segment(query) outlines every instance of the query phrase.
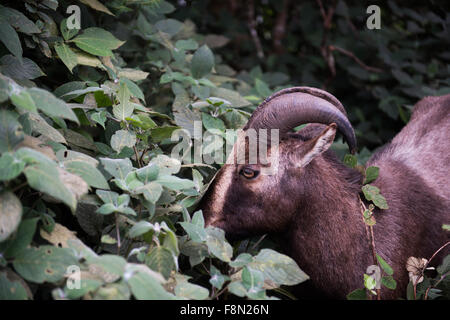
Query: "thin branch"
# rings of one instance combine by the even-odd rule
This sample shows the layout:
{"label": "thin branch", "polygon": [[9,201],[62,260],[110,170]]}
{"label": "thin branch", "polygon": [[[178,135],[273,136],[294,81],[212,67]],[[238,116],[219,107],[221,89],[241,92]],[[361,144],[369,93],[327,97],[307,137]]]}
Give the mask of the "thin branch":
{"label": "thin branch", "polygon": [[356,63],[366,70],[372,72],[380,73],[384,72],[383,70],[378,68],[369,66],[367,65],[363,62],[351,52],[342,48],[333,45],[329,45],[329,49],[332,53],[332,51],[337,51],[343,54],[348,56],[353,59]]}
{"label": "thin branch", "polygon": [[272,32],[273,42],[274,51],[277,53],[281,53],[285,50],[284,49],[282,45],[282,40],[285,36],[287,20],[288,16],[288,11],[290,4],[290,0],[284,0],[283,5],[281,11],[277,16]]}
{"label": "thin branch", "polygon": [[264,56],[264,52],[256,29],[257,27],[257,23],[255,17],[255,9],[254,0],[249,0],[248,3],[247,9],[248,9],[247,13],[248,25],[250,33],[251,36],[256,48],[258,58],[263,60]]}

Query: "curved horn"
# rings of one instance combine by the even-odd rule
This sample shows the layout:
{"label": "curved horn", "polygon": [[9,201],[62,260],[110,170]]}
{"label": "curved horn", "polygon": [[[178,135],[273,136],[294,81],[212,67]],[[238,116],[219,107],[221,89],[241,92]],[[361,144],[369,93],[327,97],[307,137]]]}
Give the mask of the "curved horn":
{"label": "curved horn", "polygon": [[257,129],[279,129],[281,138],[297,126],[307,123],[318,123],[327,124],[336,123],[340,132],[342,133],[352,154],[356,151],[356,139],[354,131],[347,117],[347,113],[341,103],[332,95],[320,89],[307,87],[295,87],[284,89],[274,94],[261,103],[255,111],[244,128],[245,131],[250,128]]}

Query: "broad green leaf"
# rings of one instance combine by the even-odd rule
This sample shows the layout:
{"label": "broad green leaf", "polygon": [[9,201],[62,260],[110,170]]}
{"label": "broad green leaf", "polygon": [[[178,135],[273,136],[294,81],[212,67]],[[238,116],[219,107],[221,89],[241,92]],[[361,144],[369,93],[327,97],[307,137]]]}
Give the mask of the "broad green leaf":
{"label": "broad green leaf", "polygon": [[61,22],[60,26],[60,30],[63,37],[66,41],[71,39],[72,38],[77,34],[79,30],[75,28],[69,29],[67,26],[67,19],[63,19]]}
{"label": "broad green leaf", "polygon": [[393,274],[393,270],[390,266],[382,257],[377,254],[376,253],[376,257],[378,261],[378,262],[383,270],[387,274],[392,276]]}
{"label": "broad green leaf", "polygon": [[207,238],[207,234],[204,228],[204,227],[196,225],[192,223],[188,222],[180,222],[180,224],[186,232],[191,240],[195,242],[200,242],[198,243],[205,241]]}
{"label": "broad green leaf", "polygon": [[116,118],[120,120],[124,120],[132,114],[134,109],[133,105],[130,103],[130,99],[131,95],[129,90],[126,84],[121,82],[119,90],[117,94],[117,99],[119,100],[119,104],[114,106],[113,109],[113,113]]}
{"label": "broad green leaf", "polygon": [[175,295],[180,298],[190,299],[197,300],[202,300],[206,299],[209,295],[209,291],[205,288],[195,284],[190,283],[187,281],[181,281],[183,282],[177,284],[175,288]]}
{"label": "broad green leaf", "polygon": [[181,162],[177,159],[171,158],[165,155],[158,155],[157,157],[152,159],[149,164],[156,164],[159,168],[159,175],[169,175],[178,173],[181,167]]}
{"label": "broad green leaf", "polygon": [[191,69],[192,75],[196,78],[200,78],[206,75],[211,71],[214,66],[214,56],[212,52],[207,45],[203,45],[203,46],[196,50],[192,58],[191,63]]}
{"label": "broad green leaf", "polygon": [[13,27],[0,15],[0,40],[10,52],[20,60],[22,59],[22,52],[23,54],[22,48],[19,37],[18,37],[17,33]]}
{"label": "broad green leaf", "polygon": [[95,274],[100,276],[104,281],[109,283],[113,282],[122,277],[125,271],[126,264],[126,260],[122,257],[117,255],[109,254],[106,254],[88,259],[87,262],[89,265],[91,270],[95,268]]}
{"label": "broad green leaf", "polygon": [[347,295],[347,300],[367,300],[367,296],[366,291],[365,289],[356,289]]}
{"label": "broad green leaf", "polygon": [[96,167],[91,164],[84,161],[76,160],[69,160],[64,162],[64,166],[67,171],[80,176],[84,180],[91,186],[97,188],[105,189],[109,189],[109,185],[103,175]]}
{"label": "broad green leaf", "polygon": [[152,230],[156,230],[155,229],[154,225],[147,221],[138,221],[129,231],[129,236],[132,238],[134,238],[142,235]]}
{"label": "broad green leaf", "polygon": [[72,110],[64,101],[56,97],[51,93],[45,90],[38,88],[32,88],[27,90],[34,101],[36,106],[45,113],[50,116],[61,117],[79,123],[78,118]]}
{"label": "broad green leaf", "polygon": [[20,224],[16,233],[12,235],[7,244],[7,249],[3,253],[4,257],[9,259],[15,257],[19,252],[27,247],[31,242],[35,233],[36,228],[39,218],[32,218],[30,219],[23,219]]}
{"label": "broad green leaf", "polygon": [[0,242],[6,240],[18,227],[20,223],[22,216],[22,205],[20,201],[14,193],[10,192],[2,192],[0,195]]}
{"label": "broad green leaf", "polygon": [[247,266],[243,268],[242,275],[242,283],[247,290],[257,292],[261,290],[264,283],[264,274],[260,271]]}
{"label": "broad green leaf", "polygon": [[101,56],[113,56],[112,50],[116,49],[121,46],[124,42],[117,39],[109,32],[103,29],[95,27],[90,27],[92,28],[85,29],[82,34],[69,41],[74,42],[79,48],[91,54]]}
{"label": "broad green leaf", "polygon": [[379,174],[379,167],[371,166],[370,166],[366,169],[365,174],[365,179],[363,184],[366,184],[376,180]]}
{"label": "broad green leaf", "polygon": [[206,228],[207,236],[206,242],[208,249],[213,255],[221,260],[226,262],[230,262],[233,252],[231,245],[226,241],[224,231],[220,229],[211,227]]}
{"label": "broad green leaf", "polygon": [[246,253],[242,253],[238,256],[231,262],[229,264],[231,267],[238,268],[242,267],[248,264],[253,261],[253,257],[250,254]]}
{"label": "broad green leaf", "polygon": [[38,163],[33,165],[27,166],[24,171],[25,175],[30,186],[31,187],[37,190],[45,193],[55,198],[60,200],[69,206],[74,211],[76,207],[76,197],[72,192],[68,190],[61,180],[59,174],[58,170],[53,166],[46,163]]}
{"label": "broad green leaf", "polygon": [[141,193],[144,195],[145,199],[149,201],[154,204],[157,202],[161,195],[163,190],[162,185],[156,182],[151,182],[144,185],[145,186],[138,187],[135,191],[137,194]]}
{"label": "broad green leaf", "polygon": [[223,132],[225,132],[226,128],[224,123],[221,119],[214,117],[207,113],[202,112],[202,120],[203,124],[207,130],[215,130],[213,129],[219,130]]}
{"label": "broad green leaf", "polygon": [[193,39],[188,39],[186,40],[177,40],[175,44],[175,47],[179,50],[196,50],[198,47],[198,43]]}
{"label": "broad green leaf", "polygon": [[178,33],[181,29],[183,24],[179,21],[174,19],[164,19],[166,20],[161,20],[155,23],[154,25],[158,30],[167,34],[171,37]]}
{"label": "broad green leaf", "polygon": [[93,113],[89,116],[91,116],[91,120],[92,120],[98,123],[106,130],[105,125],[107,118],[107,112],[105,111],[101,111]]}
{"label": "broad green leaf", "polygon": [[135,146],[136,142],[136,136],[133,132],[125,130],[117,130],[111,138],[111,147],[118,153],[120,153],[124,147],[129,147],[131,148]]}
{"label": "broad green leaf", "polygon": [[13,151],[18,144],[23,141],[24,137],[23,131],[21,126],[17,119],[18,115],[13,112],[8,110],[2,109],[0,112],[0,151],[1,153],[9,151]]}
{"label": "broad green leaf", "polygon": [[394,280],[392,276],[388,275],[390,276],[383,276],[381,280],[382,285],[383,285],[387,288],[393,290],[395,290],[397,285],[396,281]]}
{"label": "broad green leaf", "polygon": [[211,264],[210,270],[210,274],[211,276],[209,280],[210,284],[212,285],[219,290],[222,289],[224,283],[230,279],[229,277],[222,274],[217,268],[212,265]]}
{"label": "broad green leaf", "polygon": [[131,96],[135,97],[143,101],[145,101],[145,98],[143,93],[139,86],[132,81],[126,78],[122,78],[120,79],[120,83],[122,83],[126,84],[126,85],[129,90],[131,94]]}
{"label": "broad green leaf", "polygon": [[381,209],[387,209],[389,208],[386,200],[380,193],[380,189],[375,186],[373,186],[369,184],[362,186],[362,190],[364,194],[366,199],[373,202],[375,205]]}
{"label": "broad green leaf", "polygon": [[12,154],[8,153],[4,153],[0,158],[0,181],[4,181],[11,180],[17,177],[23,170],[25,166],[25,164],[22,160],[18,159]]}
{"label": "broad green leaf", "polygon": [[136,171],[137,176],[142,182],[147,183],[151,181],[156,179],[159,173],[159,168],[157,164],[153,163],[149,163],[148,165],[144,167],[137,170]]}
{"label": "broad green leaf", "polygon": [[78,0],[81,2],[98,11],[100,11],[108,14],[114,16],[114,14],[105,6],[99,1],[97,0]]}
{"label": "broad green leaf", "polygon": [[230,102],[233,107],[238,108],[245,107],[251,105],[251,103],[244,98],[236,91],[224,88],[211,88],[211,94],[212,96],[224,99]]}
{"label": "broad green leaf", "polygon": [[344,157],[343,161],[345,165],[351,168],[355,168],[357,164],[357,159],[354,155],[348,154],[347,153]]}
{"label": "broad green leaf", "polygon": [[123,281],[121,281],[121,282],[104,285],[97,290],[94,295],[94,300],[129,300],[130,298],[131,293],[129,288],[127,284]]}
{"label": "broad green leaf", "polygon": [[5,269],[0,271],[0,300],[26,300],[30,299],[31,292],[26,283],[19,276],[9,269]]}
{"label": "broad green leaf", "polygon": [[194,188],[195,186],[194,182],[191,180],[178,178],[178,177],[170,175],[160,175],[156,181],[155,182],[160,184],[165,187],[172,190],[178,191],[191,188]]}
{"label": "broad green leaf", "polygon": [[265,98],[271,95],[272,93],[272,91],[271,91],[266,83],[258,78],[256,78],[255,81],[255,86],[256,90],[261,97]]}
{"label": "broad green leaf", "polygon": [[128,283],[135,298],[139,300],[171,300],[175,298],[172,294],[169,293],[162,287],[161,282],[163,280],[156,277],[149,271],[152,271],[145,266],[148,270],[145,269],[144,266],[134,266],[132,267],[128,267],[129,272],[131,273],[131,277],[126,280]]}
{"label": "broad green leaf", "polygon": [[209,256],[207,246],[203,243],[195,242],[191,240],[190,240],[186,242],[181,246],[181,252],[185,255],[189,257],[189,261],[192,268],[193,267],[198,264],[202,262],[205,258]]}
{"label": "broad green leaf", "polygon": [[51,282],[57,282],[64,278],[67,267],[78,264],[77,260],[73,255],[70,249],[44,245],[37,248],[32,247],[23,249],[15,257],[13,263],[14,268],[22,277],[28,281],[36,283]]}
{"label": "broad green leaf", "polygon": [[170,275],[172,270],[174,270],[175,266],[174,258],[172,252],[168,249],[160,246],[156,246],[149,252],[145,259],[146,265],[153,270],[161,274],[167,279],[168,279]]}
{"label": "broad green leaf", "polygon": [[40,33],[41,31],[36,25],[21,12],[17,10],[7,7],[0,6],[0,17],[4,19],[19,32],[24,33],[30,35],[34,33]]}
{"label": "broad green leaf", "polygon": [[130,159],[126,158],[127,159],[116,159],[104,158],[100,158],[100,160],[104,167],[106,171],[112,175],[113,177],[124,180],[128,174],[133,168],[132,164]]}
{"label": "broad green leaf", "polygon": [[253,259],[253,261],[247,265],[256,270],[260,270],[264,275],[265,278],[270,280],[279,285],[296,285],[309,279],[309,277],[301,270],[293,259],[287,256],[270,249],[262,249]]}
{"label": "broad green leaf", "polygon": [[34,113],[38,112],[37,111],[34,101],[31,96],[27,91],[28,90],[21,89],[18,92],[14,91],[11,94],[10,98],[12,103],[17,107],[26,111],[30,111]]}
{"label": "broad green leaf", "polygon": [[67,144],[65,143],[67,143],[64,137],[58,130],[51,126],[38,114],[32,113],[28,113],[28,116],[31,124],[32,130],[32,131],[40,134],[54,142]]}
{"label": "broad green leaf", "polygon": [[74,68],[77,64],[77,57],[76,55],[69,46],[64,43],[55,44],[54,48],[59,57],[67,67],[72,74],[73,67]]}
{"label": "broad green leaf", "polygon": [[0,59],[2,74],[12,78],[16,80],[32,80],[39,77],[45,75],[39,67],[35,62],[27,58],[22,58],[22,61],[16,57],[12,55],[3,55]]}
{"label": "broad green leaf", "polygon": [[173,132],[180,128],[177,126],[161,126],[163,127],[158,127],[150,130],[150,136],[152,140],[154,143],[158,143],[166,139],[172,138],[171,137]]}
{"label": "broad green leaf", "polygon": [[241,281],[234,281],[230,283],[227,288],[228,288],[229,292],[239,297],[244,297],[247,295],[247,291]]}

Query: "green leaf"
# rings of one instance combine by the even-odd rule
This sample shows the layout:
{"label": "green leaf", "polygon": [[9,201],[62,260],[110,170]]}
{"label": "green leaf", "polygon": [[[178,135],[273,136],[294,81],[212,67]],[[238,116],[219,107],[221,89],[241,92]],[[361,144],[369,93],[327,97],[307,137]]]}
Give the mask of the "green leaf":
{"label": "green leaf", "polygon": [[218,228],[209,227],[206,229],[207,235],[206,242],[208,249],[213,255],[221,260],[226,262],[230,262],[233,252],[231,245],[226,241],[224,231]]}
{"label": "green leaf", "polygon": [[249,263],[248,266],[263,273],[265,278],[270,280],[279,285],[296,285],[309,279],[309,276],[304,273],[293,259],[287,256],[270,249],[263,249],[253,258],[253,262]]}
{"label": "green leaf", "polygon": [[347,295],[347,300],[367,300],[366,290],[364,289],[356,289]]}
{"label": "green leaf", "polygon": [[241,96],[239,92],[232,90],[224,88],[211,88],[211,94],[212,96],[224,99],[231,103],[231,104],[234,108],[238,108],[245,107],[251,105],[251,103]]}
{"label": "green leaf", "polygon": [[174,299],[174,296],[166,291],[165,291],[160,282],[164,279],[158,279],[157,276],[159,274],[153,275],[150,269],[145,266],[147,270],[141,265],[138,266],[130,264],[128,268],[132,275],[127,281],[133,294],[136,299],[141,300],[170,300]]}
{"label": "green leaf", "polygon": [[155,182],[151,182],[146,184],[143,186],[139,187],[134,191],[139,194],[141,193],[144,195],[145,199],[149,201],[154,204],[157,202],[161,195],[163,190],[162,186],[159,183]]}
{"label": "green leaf", "polygon": [[27,247],[31,242],[35,233],[36,228],[39,218],[34,218],[30,219],[23,219],[20,224],[16,233],[12,235],[9,239],[7,243],[7,248],[3,254],[5,258],[12,258],[16,256],[19,252]]}
{"label": "green leaf", "polygon": [[365,196],[365,197],[368,201],[372,201],[375,205],[381,209],[389,209],[386,199],[380,194],[380,190],[375,186],[373,186],[369,184],[362,186],[362,190]]}
{"label": "green leaf", "polygon": [[99,1],[97,0],[78,0],[81,2],[98,11],[100,11],[108,14],[114,16],[114,14],[105,6]]}
{"label": "green leaf", "polygon": [[210,270],[210,274],[211,276],[209,280],[210,284],[212,285],[219,290],[222,288],[224,283],[230,279],[229,277],[222,274],[217,268],[212,265],[211,264]]}
{"label": "green leaf", "polygon": [[242,275],[242,283],[247,290],[256,292],[262,289],[262,287],[264,283],[264,276],[262,272],[246,266],[246,267],[243,268]]}
{"label": "green leaf", "polygon": [[356,156],[350,154],[346,154],[344,157],[343,161],[345,165],[351,168],[355,168],[357,164],[357,160]]}
{"label": "green leaf", "polygon": [[171,37],[178,33],[181,29],[183,25],[180,21],[173,19],[166,19],[156,22],[154,25],[158,30],[167,34]]}
{"label": "green leaf", "polygon": [[93,113],[89,116],[91,116],[91,120],[92,120],[98,123],[106,130],[105,125],[107,118],[107,112],[105,111],[101,111]]}
{"label": "green leaf", "polygon": [[21,12],[12,8],[0,6],[0,17],[4,19],[12,26],[20,32],[30,35],[34,33],[40,33],[41,31],[36,25]]}
{"label": "green leaf", "polygon": [[173,132],[180,128],[177,126],[161,126],[163,127],[158,127],[150,130],[150,136],[151,138],[154,143],[158,143],[166,139],[171,138]]}
{"label": "green leaf", "polygon": [[156,179],[159,173],[159,167],[154,163],[149,163],[148,165],[137,170],[136,171],[137,176],[143,183],[147,183]]}
{"label": "green leaf", "polygon": [[207,130],[219,130],[223,132],[225,132],[226,128],[224,123],[221,119],[214,117],[207,113],[203,112],[202,113],[202,120],[203,124]]}
{"label": "green leaf", "polygon": [[13,91],[10,97],[11,101],[14,105],[20,109],[21,109],[35,113],[37,112],[36,106],[31,96],[27,91],[27,90],[20,89],[20,91],[18,92]]}
{"label": "green leaf", "polygon": [[85,29],[82,34],[69,41],[74,42],[79,48],[91,54],[99,56],[113,56],[112,50],[116,49],[121,46],[124,42],[117,39],[109,32],[103,29],[95,27],[90,27],[92,28]]}
{"label": "green leaf", "polygon": [[113,113],[116,118],[120,120],[124,120],[128,117],[132,115],[134,109],[133,105],[129,101],[131,96],[130,92],[126,84],[121,82],[119,90],[117,94],[117,99],[119,100],[119,104],[114,106],[113,107]]}
{"label": "green leaf", "polygon": [[128,174],[133,168],[132,164],[130,159],[126,158],[127,159],[118,159],[100,158],[100,160],[104,167],[106,171],[112,175],[113,177],[124,180]]}
{"label": "green leaf", "polygon": [[175,288],[175,295],[178,297],[188,299],[198,300],[202,300],[206,299],[209,295],[209,291],[205,288],[195,284],[189,283],[188,281],[184,281],[182,282],[177,284]]}
{"label": "green leaf", "polygon": [[79,30],[75,28],[69,29],[67,26],[67,19],[63,19],[61,22],[60,26],[60,30],[63,37],[66,41],[71,39],[72,38],[77,34]]}
{"label": "green leaf", "polygon": [[143,101],[145,101],[145,98],[143,93],[139,86],[132,81],[127,78],[120,78],[120,83],[124,83],[126,85],[129,90],[131,94],[131,96],[135,97]]}
{"label": "green leaf", "polygon": [[396,281],[394,280],[392,276],[388,275],[390,276],[383,276],[381,280],[381,284],[385,286],[387,288],[393,290],[395,290],[397,285]]}
{"label": "green leaf", "polygon": [[19,115],[8,110],[2,109],[0,112],[0,151],[1,153],[9,151],[13,151],[18,144],[23,141],[24,137],[23,131],[21,126],[17,119]]}
{"label": "green leaf", "polygon": [[69,160],[64,162],[64,166],[67,171],[71,173],[75,174],[79,176],[84,180],[91,186],[97,188],[105,189],[109,189],[109,185],[103,175],[96,167],[91,164],[84,161],[76,160]]}
{"label": "green leaf", "polygon": [[170,277],[171,271],[175,269],[175,263],[174,258],[172,253],[169,249],[159,246],[155,246],[149,253],[146,257],[145,260],[146,265],[153,270],[163,275],[167,279]]}
{"label": "green leaf", "polygon": [[27,90],[30,95],[34,101],[36,106],[45,113],[50,116],[59,117],[73,121],[79,124],[78,118],[69,106],[62,100],[56,97],[51,93],[45,90],[38,88],[32,88]]}
{"label": "green leaf", "polygon": [[17,80],[32,80],[39,77],[45,75],[36,63],[31,60],[27,58],[22,58],[22,61],[16,57],[12,55],[3,55],[0,59],[2,74]]}
{"label": "green leaf", "polygon": [[57,282],[64,278],[67,267],[78,264],[77,260],[73,255],[71,250],[66,248],[60,248],[47,245],[36,248],[26,248],[20,251],[15,257],[13,264],[15,270],[25,279],[34,283],[53,282]]}
{"label": "green leaf", "polygon": [[72,74],[73,67],[74,68],[77,64],[77,57],[76,55],[69,46],[64,43],[55,44],[54,48],[59,57],[67,67]]}
{"label": "green leaf", "polygon": [[111,138],[111,147],[118,153],[120,153],[124,147],[128,147],[131,148],[135,146],[136,142],[136,135],[132,132],[125,130],[117,130]]}
{"label": "green leaf", "polygon": [[229,292],[239,297],[244,297],[247,295],[247,291],[241,281],[234,281],[230,283],[227,288]]}
{"label": "green leaf", "polygon": [[156,181],[155,182],[160,184],[165,187],[169,189],[177,191],[192,188],[196,187],[195,186],[194,182],[191,180],[178,178],[178,177],[170,175],[160,175]]}
{"label": "green leaf", "polygon": [[76,207],[76,199],[73,193],[70,192],[62,182],[59,177],[59,173],[55,166],[50,165],[46,163],[38,163],[33,165],[27,166],[24,171],[25,175],[30,186],[31,187],[37,190],[45,193],[55,198],[60,200],[69,206],[74,211]]}
{"label": "green leaf", "polygon": [[20,223],[22,216],[22,205],[20,201],[14,193],[10,192],[2,192],[0,195],[0,242],[6,240],[18,227]]}
{"label": "green leaf", "polygon": [[0,158],[0,181],[4,181],[11,180],[17,177],[23,170],[25,166],[25,164],[22,160],[18,159],[13,155],[9,153],[4,153]]}
{"label": "green leaf", "polygon": [[204,76],[210,72],[214,66],[214,56],[212,52],[207,45],[203,45],[203,46],[196,50],[192,58],[191,63],[191,69],[192,75],[196,78],[200,78]]}
{"label": "green leaf", "polygon": [[193,39],[188,39],[186,40],[177,40],[175,44],[175,47],[179,50],[196,50],[198,47],[198,43]]}
{"label": "green leaf", "polygon": [[10,52],[20,60],[22,59],[22,55],[23,53],[21,43],[16,31],[15,30],[5,19],[0,16],[0,40]]}
{"label": "green leaf", "polygon": [[256,90],[260,96],[264,98],[269,96],[273,93],[272,92],[266,83],[258,78],[256,78],[255,81],[255,86]]}
{"label": "green leaf", "polygon": [[382,257],[377,254],[376,253],[376,257],[378,261],[378,262],[385,273],[391,276],[393,275],[393,270],[390,266]]}
{"label": "green leaf", "polygon": [[250,254],[246,253],[242,253],[233,260],[233,261],[229,263],[230,266],[235,268],[239,268],[244,266],[252,262],[253,261],[253,257]]}
{"label": "green leaf", "polygon": [[371,166],[370,166],[366,169],[365,174],[365,179],[363,184],[366,184],[376,180],[379,174],[379,167]]}
{"label": "green leaf", "polygon": [[180,224],[186,232],[191,240],[195,242],[200,242],[198,243],[205,241],[207,238],[207,234],[204,228],[204,227],[193,224],[189,222],[180,222]]}
{"label": "green leaf", "polygon": [[154,225],[147,221],[140,221],[133,225],[133,226],[129,231],[129,235],[131,238],[135,238],[144,234],[152,230],[156,230],[155,229]]}

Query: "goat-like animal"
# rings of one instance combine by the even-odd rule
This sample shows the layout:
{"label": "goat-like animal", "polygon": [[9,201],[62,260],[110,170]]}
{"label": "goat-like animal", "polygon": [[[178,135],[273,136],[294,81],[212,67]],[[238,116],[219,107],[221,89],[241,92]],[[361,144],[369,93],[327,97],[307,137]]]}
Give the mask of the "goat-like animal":
{"label": "goat-like animal", "polygon": [[[361,214],[359,198],[363,177],[358,171],[343,165],[329,148],[333,142],[337,129],[342,133],[352,152],[356,149],[356,138],[343,106],[334,96],[321,90],[307,87],[295,87],[279,91],[265,100],[252,115],[244,129],[280,129],[278,172],[273,175],[260,174],[264,164],[239,164],[227,162],[220,170],[200,205],[208,225],[216,226],[224,229],[228,238],[240,238],[267,233],[280,235],[287,251],[310,277],[313,286],[328,297],[342,299],[351,291],[363,286],[362,276],[368,266],[373,264],[372,254]],[[375,209],[376,224],[373,228],[377,253],[392,266],[397,284],[396,291],[382,289],[381,298],[390,299],[405,296],[408,275],[405,266],[409,256],[428,258],[448,240],[448,233],[442,230],[442,225],[450,221],[450,95],[438,97],[427,97],[417,103],[407,126],[387,145],[373,155],[366,165],[380,167],[379,176],[372,184],[378,187],[390,207],[386,210]],[[290,132],[298,125],[310,123],[297,133]]]}

